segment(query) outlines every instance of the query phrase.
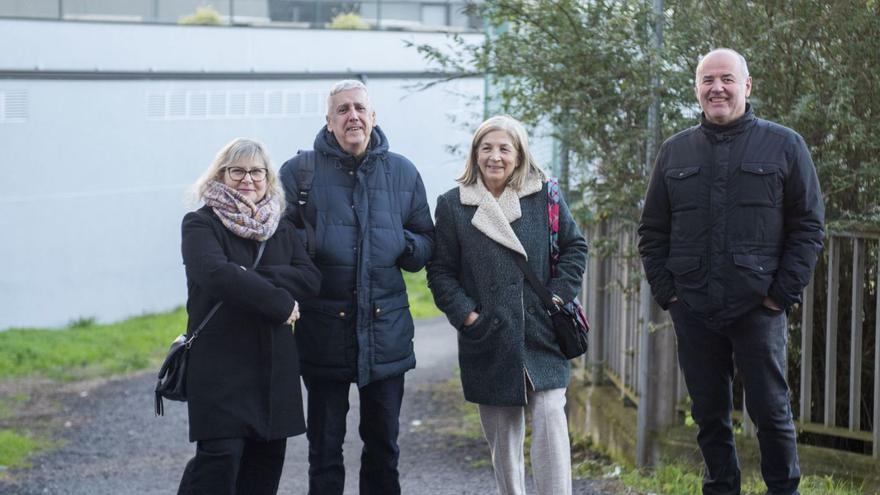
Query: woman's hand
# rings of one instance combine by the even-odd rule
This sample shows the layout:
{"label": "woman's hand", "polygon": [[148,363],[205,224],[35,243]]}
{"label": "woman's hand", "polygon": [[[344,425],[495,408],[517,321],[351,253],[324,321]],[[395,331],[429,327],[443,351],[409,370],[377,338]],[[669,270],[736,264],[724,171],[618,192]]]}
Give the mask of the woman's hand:
{"label": "woman's hand", "polygon": [[479,318],[479,314],[473,311],[468,314],[463,323],[463,327],[469,327],[474,324],[477,319]]}
{"label": "woman's hand", "polygon": [[286,322],[286,324],[290,325],[300,318],[299,306],[297,301],[295,301],[295,304],[292,312],[290,316]]}

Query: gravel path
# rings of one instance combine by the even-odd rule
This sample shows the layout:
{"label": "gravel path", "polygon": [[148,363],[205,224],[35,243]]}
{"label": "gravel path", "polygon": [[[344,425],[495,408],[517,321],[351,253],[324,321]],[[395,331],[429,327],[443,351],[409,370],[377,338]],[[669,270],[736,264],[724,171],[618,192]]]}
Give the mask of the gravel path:
{"label": "gravel path", "polygon": [[[185,464],[195,451],[188,440],[185,404],[166,402],[166,416],[154,417],[153,409],[154,372],[150,372],[95,384],[75,384],[63,393],[55,413],[60,416],[53,421],[61,425],[62,447],[34,460],[32,469],[13,473],[12,481],[0,482],[0,495],[67,495],[174,494]],[[482,439],[452,435],[443,425],[456,424],[458,414],[454,406],[439,400],[436,389],[453,376],[456,363],[455,334],[443,317],[418,322],[415,341],[418,367],[407,374],[406,389],[401,417],[401,484],[405,494],[465,495],[497,493],[485,443]],[[288,440],[287,457],[279,494],[305,494],[307,490],[307,442],[304,434]],[[345,494],[357,494],[358,464],[361,444],[357,434],[357,390],[353,386],[345,447],[347,478]],[[615,483],[602,480],[575,480],[574,493],[586,495],[620,493]]]}

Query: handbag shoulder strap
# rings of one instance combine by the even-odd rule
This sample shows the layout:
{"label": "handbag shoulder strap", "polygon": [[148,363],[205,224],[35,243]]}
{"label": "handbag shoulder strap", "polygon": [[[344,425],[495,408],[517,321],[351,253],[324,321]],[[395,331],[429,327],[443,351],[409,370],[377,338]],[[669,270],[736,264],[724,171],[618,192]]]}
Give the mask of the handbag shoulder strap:
{"label": "handbag shoulder strap", "polygon": [[[222,300],[216,303],[208,313],[200,324],[186,342],[186,348],[190,348],[193,342],[198,336],[201,331],[212,317],[215,314],[222,304]],[[261,241],[259,245],[257,255],[251,269],[252,270],[256,268],[264,252],[266,241]]]}
{"label": "handbag shoulder strap", "polygon": [[553,178],[548,178],[547,185],[547,205],[549,233],[549,246],[550,268],[551,276],[555,274],[555,270],[560,258],[560,252],[558,239],[559,225],[560,196],[561,194],[559,184],[557,180]]}
{"label": "handbag shoulder strap", "polygon": [[535,273],[527,263],[525,258],[518,253],[514,253],[514,258],[518,267],[522,271],[526,278],[526,279],[541,300],[545,308],[549,310],[556,307],[551,294],[544,285],[540,283]]}

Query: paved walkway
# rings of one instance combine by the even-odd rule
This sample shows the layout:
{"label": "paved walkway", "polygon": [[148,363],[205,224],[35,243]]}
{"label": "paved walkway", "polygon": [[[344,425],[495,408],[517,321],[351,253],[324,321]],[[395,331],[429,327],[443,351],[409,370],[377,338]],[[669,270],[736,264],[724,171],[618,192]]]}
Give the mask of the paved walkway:
{"label": "paved walkway", "polygon": [[[149,372],[108,382],[92,389],[73,390],[62,398],[58,409],[70,426],[65,429],[62,447],[35,460],[33,469],[16,475],[15,482],[0,482],[0,493],[7,495],[71,495],[174,494],[184,466],[195,449],[187,440],[187,425],[185,404],[166,402],[166,417],[154,417],[153,409],[154,372]],[[449,404],[437,403],[436,385],[453,377],[456,364],[455,332],[442,317],[417,323],[415,343],[418,366],[408,374],[401,420],[401,481],[404,494],[497,494],[485,444],[482,439],[458,437],[437,426],[454,421],[457,414]],[[307,443],[304,435],[289,439],[284,473],[279,494],[305,494],[307,490]],[[357,494],[357,471],[361,443],[357,436],[358,408],[357,390],[353,387],[345,448],[347,477],[345,494]],[[607,483],[595,480],[576,480],[574,494],[616,493]]]}

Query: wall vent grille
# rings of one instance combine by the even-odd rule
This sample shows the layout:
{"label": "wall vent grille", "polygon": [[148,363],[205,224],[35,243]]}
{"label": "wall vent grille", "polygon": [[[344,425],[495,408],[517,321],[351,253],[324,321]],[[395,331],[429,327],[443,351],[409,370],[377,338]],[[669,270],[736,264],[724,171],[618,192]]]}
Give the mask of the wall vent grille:
{"label": "wall vent grille", "polygon": [[185,91],[150,92],[146,96],[146,117],[150,120],[194,120],[244,118],[252,119],[256,118],[323,117],[324,99],[320,93],[275,90],[255,91],[232,90],[228,91],[199,90]]}
{"label": "wall vent grille", "polygon": [[29,108],[28,99],[28,92],[25,90],[9,90],[5,91],[0,91],[0,123],[21,123],[28,121],[28,112]]}

